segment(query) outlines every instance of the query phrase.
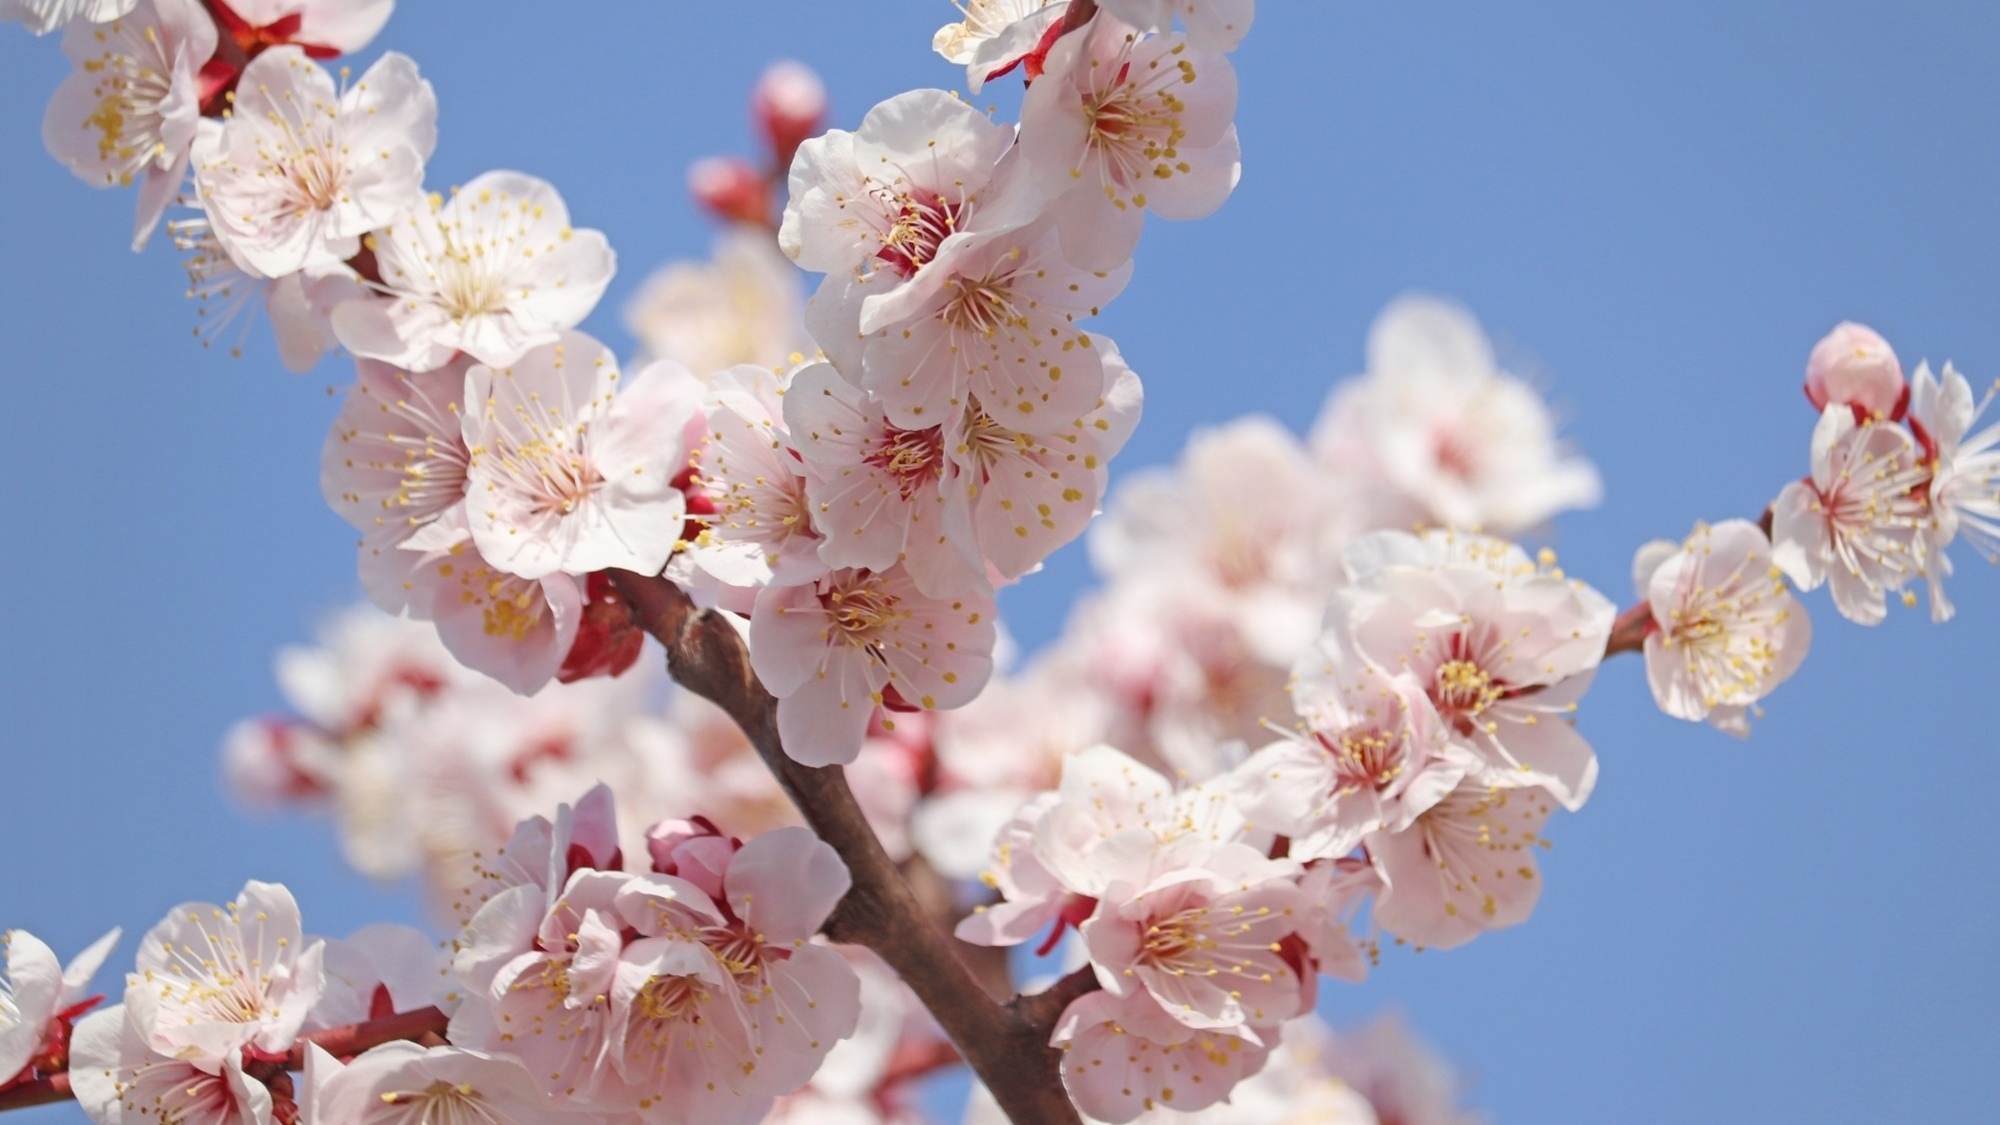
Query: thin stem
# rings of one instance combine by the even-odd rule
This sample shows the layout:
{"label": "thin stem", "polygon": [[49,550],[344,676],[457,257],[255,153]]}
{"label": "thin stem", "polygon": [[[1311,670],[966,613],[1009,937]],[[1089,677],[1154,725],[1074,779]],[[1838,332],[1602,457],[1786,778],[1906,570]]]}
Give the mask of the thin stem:
{"label": "thin stem", "polygon": [[819,837],[842,855],[854,882],[826,925],[829,938],[868,947],[882,957],[917,995],[1016,1125],[1081,1125],[1061,1085],[1058,1052],[1047,1045],[1059,1008],[1048,1012],[1049,1002],[996,1004],[954,950],[951,941],[929,921],[922,906],[876,838],[839,767],[805,767],[789,758],[777,737],[776,702],[755,677],[741,633],[717,612],[699,609],[681,589],[665,579],[615,570],[609,574],[639,623],[666,648],[669,671],[677,682],[723,708],[736,722]]}

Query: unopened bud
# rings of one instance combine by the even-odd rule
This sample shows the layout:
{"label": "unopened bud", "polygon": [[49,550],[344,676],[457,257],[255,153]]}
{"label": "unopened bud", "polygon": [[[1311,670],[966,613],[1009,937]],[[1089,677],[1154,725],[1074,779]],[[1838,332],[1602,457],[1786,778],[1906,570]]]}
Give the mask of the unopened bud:
{"label": "unopened bud", "polygon": [[769,189],[764,177],[746,161],[737,157],[710,157],[699,161],[691,167],[688,176],[689,190],[700,204],[718,217],[736,221],[762,224],[770,222]]}
{"label": "unopened bud", "polygon": [[725,836],[705,817],[696,817],[688,820],[666,820],[655,825],[646,832],[648,847],[655,871],[687,880],[719,902],[723,893],[723,881],[731,858],[740,847],[740,842]]}
{"label": "unopened bud", "polygon": [[1900,420],[1906,409],[1910,392],[1897,356],[1884,338],[1868,327],[1845,321],[1837,326],[1813,348],[1807,366],[1805,393],[1815,409],[1823,411],[1830,403],[1851,406],[1860,420],[1872,417]]}
{"label": "unopened bud", "polygon": [[588,576],[586,584],[587,599],[575,639],[556,677],[563,684],[591,677],[618,677],[634,665],[642,651],[645,634],[634,620],[629,606],[619,594],[605,572],[594,572]]}
{"label": "unopened bud", "polygon": [[769,67],[760,78],[751,95],[751,109],[773,152],[776,168],[787,168],[800,143],[818,133],[827,111],[827,95],[823,84],[813,69],[792,60],[780,60]]}

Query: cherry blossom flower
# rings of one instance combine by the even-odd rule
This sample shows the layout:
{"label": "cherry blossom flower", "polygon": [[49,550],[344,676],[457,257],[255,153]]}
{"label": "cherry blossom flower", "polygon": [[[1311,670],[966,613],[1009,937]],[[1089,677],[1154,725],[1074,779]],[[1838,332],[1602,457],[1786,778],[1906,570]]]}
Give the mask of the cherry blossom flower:
{"label": "cherry blossom flower", "polygon": [[695,415],[702,386],[673,361],[657,361],[620,386],[620,374],[610,349],[581,333],[571,332],[504,367],[473,366],[466,375],[462,434],[469,456],[466,511],[474,544],[489,563],[521,578],[538,580],[559,572],[577,575],[614,567],[652,575],[661,572],[679,540],[686,511],[685,496],[674,482],[689,457],[681,435]]}
{"label": "cherry blossom flower", "polygon": [[702,402],[709,435],[707,444],[692,455],[700,483],[717,509],[677,561],[731,587],[754,588],[776,583],[794,585],[816,581],[828,568],[820,555],[821,535],[815,526],[801,460],[785,421],[783,400],[792,379],[747,364],[717,374]]}
{"label": "cherry blossom flower", "polygon": [[991,413],[974,397],[945,430],[947,455],[955,469],[951,480],[964,493],[974,554],[1006,580],[1019,579],[1082,532],[1096,513],[1105,488],[1110,460],[1120,451],[1140,419],[1143,392],[1137,376],[1127,367],[1110,338],[1099,336],[1092,340],[1105,374],[1106,387],[1094,409],[1052,432],[1017,430],[1005,412]]}
{"label": "cherry blossom flower", "polygon": [[399,613],[409,606],[412,575],[430,551],[447,550],[459,541],[468,518],[463,511],[471,456],[463,438],[462,408],[470,359],[463,359],[430,372],[413,373],[366,358],[357,362],[357,376],[321,450],[321,491],[331,508],[363,535],[358,548],[360,578],[370,600],[386,612]]}
{"label": "cherry blossom flower", "polygon": [[1478,758],[1448,741],[1446,728],[1420,683],[1408,676],[1392,676],[1373,666],[1352,667],[1316,648],[1304,654],[1294,672],[1292,693],[1305,727],[1299,735],[1260,750],[1232,775],[1242,784],[1240,799],[1246,814],[1257,824],[1292,838],[1288,854],[1303,861],[1346,856],[1370,831],[1401,831],[1478,768]]}
{"label": "cherry blossom flower", "polygon": [[[220,1059],[200,1062],[174,1058],[152,1049],[139,995],[128,995],[128,1002],[92,1013],[77,1024],[71,1046],[69,1077],[79,1105],[96,1125],[140,1125],[170,1121],[178,1125],[272,1125],[274,1106],[269,1088],[244,1074],[242,1052],[232,1051]],[[135,985],[129,993],[143,994],[150,985]]]}
{"label": "cherry blossom flower", "polygon": [[5,1087],[48,1050],[51,1034],[67,1034],[67,1024],[95,1001],[85,1002],[91,981],[122,933],[116,927],[63,966],[47,945],[25,930],[0,931],[0,950],[5,956],[5,975],[0,977],[0,1087]]}
{"label": "cherry blossom flower", "polygon": [[1092,21],[1085,33],[1066,36],[1048,52],[1046,79],[1031,86],[1022,106],[1022,153],[1051,204],[1065,257],[1078,267],[1112,271],[1132,258],[1147,211],[1172,220],[1200,218],[1212,213],[1224,203],[1240,178],[1240,147],[1232,121],[1237,97],[1236,73],[1225,58],[1189,47],[1181,34],[1143,38],[1108,14]]}
{"label": "cherry blossom flower", "polygon": [[[854,1034],[860,1014],[860,980],[844,958],[829,947],[812,942],[852,883],[846,867],[834,850],[803,828],[783,828],[765,833],[739,847],[732,843],[712,876],[721,879],[713,900],[723,915],[719,924],[704,925],[697,936],[725,968],[742,1001],[756,1047],[754,1065],[744,1070],[756,1088],[770,1094],[789,1093],[806,1085],[836,1042]],[[657,870],[664,849],[673,870],[688,874],[678,861],[690,852],[689,863],[700,864],[702,846],[717,837],[694,837],[653,853]]]}
{"label": "cherry blossom flower", "polygon": [[442,366],[461,350],[487,366],[508,367],[536,347],[555,343],[590,312],[612,278],[616,258],[600,231],[572,229],[563,201],[551,184],[523,174],[503,171],[479,175],[445,202],[434,195],[430,204],[373,236],[381,280],[381,297],[347,302],[334,311],[333,324],[341,343],[357,356],[380,359],[414,372]]}
{"label": "cherry blossom flower", "polygon": [[1485,932],[1518,924],[1530,915],[1542,889],[1533,849],[1544,841],[1539,833],[1553,809],[1546,793],[1538,788],[1504,789],[1469,781],[1422,814],[1405,831],[1372,833],[1363,843],[1384,884],[1371,910],[1374,921],[1389,932],[1420,947],[1453,948]]}
{"label": "cherry blossom flower", "polygon": [[1816,344],[1809,356],[1804,387],[1806,396],[1816,410],[1823,412],[1830,403],[1852,407],[1858,423],[1872,418],[1900,421],[1910,401],[1910,386],[1905,381],[1900,363],[1889,343],[1870,328],[1851,322],[1842,322]]}
{"label": "cherry blossom flower", "polygon": [[267,46],[288,43],[299,45],[312,58],[324,58],[359,52],[376,37],[394,10],[393,0],[210,0],[222,25],[250,55]]}
{"label": "cherry blossom flower", "polygon": [[1923,492],[1931,473],[1911,436],[1898,426],[1873,421],[1856,422],[1850,409],[1829,405],[1813,432],[1811,477],[1786,485],[1772,505],[1773,562],[1803,591],[1829,583],[1836,607],[1848,619],[1864,625],[1878,624],[1886,615],[1886,591],[1901,589],[1921,569],[1921,539],[1931,527]]}
{"label": "cherry blossom flower", "polygon": [[933,49],[948,62],[966,66],[969,90],[977,95],[985,82],[1005,74],[1038,50],[1046,50],[1050,33],[1057,28],[1067,9],[1067,0],[955,0],[964,20],[941,27],[933,38]]}
{"label": "cherry blossom flower", "polygon": [[571,574],[555,573],[535,579],[522,578],[487,561],[468,538],[445,550],[428,554],[409,577],[409,613],[433,622],[444,645],[460,663],[497,680],[519,694],[532,695],[556,676],[574,644],[583,613],[584,584]]}
{"label": "cherry blossom flower", "polygon": [[1990,560],[2000,557],[2000,425],[1990,425],[1976,433],[1970,432],[1992,400],[1992,391],[1975,404],[1969,381],[1947,362],[1939,376],[1933,376],[1927,364],[1919,366],[1914,378],[1915,390],[1911,414],[1932,450],[1932,474],[1928,488],[1931,528],[1922,545],[1926,553],[1923,568],[1929,583],[1933,621],[1943,622],[1951,617],[1954,609],[1943,593],[1943,579],[1952,572],[1945,550],[1962,530],[1978,551]]}
{"label": "cherry blossom flower", "polygon": [[1222,52],[1232,51],[1249,31],[1254,18],[1255,0],[1100,0],[1100,9],[1143,31],[1165,33],[1171,29],[1173,19],[1178,16],[1186,29],[1189,41],[1200,50]]}
{"label": "cherry blossom flower", "polygon": [[1335,595],[1320,646],[1335,663],[1366,662],[1415,680],[1445,724],[1448,738],[1481,759],[1480,784],[1545,787],[1568,808],[1585,803],[1598,775],[1595,754],[1567,720],[1603,656],[1616,610],[1599,592],[1529,561],[1519,549],[1497,540],[1432,531],[1420,537],[1400,532],[1379,532],[1357,541],[1347,553],[1351,585]]}
{"label": "cherry blossom flower", "polygon": [[87,183],[97,187],[140,185],[133,248],[142,248],[186,177],[199,120],[200,72],[217,47],[216,27],[196,0],[143,0],[125,16],[108,23],[73,22],[63,36],[63,49],[77,68],[55,92],[43,121],[43,140],[49,152]]}
{"label": "cherry blossom flower", "polygon": [[787,365],[793,355],[814,350],[803,328],[799,272],[778,250],[769,233],[738,227],[718,234],[708,262],[674,262],[653,273],[624,307],[624,323],[648,359],[672,359],[703,378],[741,363],[774,369]]}
{"label": "cherry blossom flower", "polygon": [[137,956],[138,975],[130,979],[126,1002],[147,1045],[156,1052],[191,1063],[209,1075],[220,1073],[223,1062],[245,1048],[277,1056],[289,1050],[325,987],[323,942],[304,942],[297,903],[285,887],[252,880],[232,904],[184,903],[146,934]]}
{"label": "cherry blossom flower", "polygon": [[1811,644],[1811,623],[1771,560],[1771,546],[1761,529],[1746,520],[1730,520],[1714,525],[1699,525],[1683,545],[1659,541],[1642,548],[1634,564],[1639,596],[1649,602],[1655,627],[1646,637],[1644,650],[1649,682],[1656,702],[1668,715],[1696,721],[1704,719],[1731,733],[1748,734],[1748,710],[1796,671]]}
{"label": "cherry blossom flower", "polygon": [[926,598],[901,566],[885,571],[839,570],[808,586],[767,586],[758,596],[749,631],[751,662],[764,686],[778,698],[777,721],[786,753],[808,766],[850,762],[858,754],[871,712],[893,695],[899,705],[942,711],[964,705],[977,695],[991,674],[996,609],[989,595],[969,594],[947,599]]}
{"label": "cherry blossom flower", "polygon": [[1191,839],[1155,850],[1134,852],[1114,838],[1098,853],[1111,878],[1094,912],[1079,928],[1100,986],[1120,997],[1148,991],[1171,1018],[1194,1029],[1225,1029],[1276,1024],[1311,1009],[1316,971],[1308,959],[1313,939],[1321,935],[1321,914],[1297,883],[1303,869],[1296,860],[1267,858],[1256,849],[1240,843],[1211,844]]}
{"label": "cherry blossom flower", "polygon": [[1478,322],[1458,306],[1426,297],[1406,296],[1392,303],[1376,320],[1368,339],[1369,374],[1331,394],[1311,439],[1322,462],[1375,499],[1374,527],[1423,522],[1511,533],[1538,525],[1561,511],[1595,505],[1601,496],[1600,480],[1589,462],[1563,453],[1547,406],[1528,384],[1500,370]]}
{"label": "cherry blossom flower", "polygon": [[808,325],[837,367],[880,397],[893,424],[914,430],[938,423],[973,398],[990,414],[1022,432],[1053,433],[1095,408],[1108,382],[1099,353],[1078,323],[1094,316],[1121,291],[1131,275],[1130,261],[1111,271],[1093,272],[1076,269],[1063,258],[1054,222],[1046,219],[1026,226],[968,235],[943,249],[922,269],[927,278],[880,293],[883,272],[821,289],[807,308]]}
{"label": "cherry blossom flower", "polygon": [[1271,1049],[1264,1037],[1247,1029],[1195,1029],[1177,1021],[1144,991],[1121,998],[1109,992],[1093,992],[1070,1004],[1058,1021],[1051,1043],[1065,1052],[1061,1069],[1065,1090],[1089,1119],[1116,1125],[1145,1118],[1154,1111],[1172,1111],[1176,1120],[1227,1099],[1240,1081],[1262,1068]]}
{"label": "cherry blossom flower", "polygon": [[130,14],[140,0],[0,0],[0,22],[21,22],[32,33],[39,36],[64,27],[75,21],[97,24],[107,23]]}
{"label": "cherry blossom flower", "polygon": [[347,1125],[366,1121],[372,1125],[433,1125],[440,1122],[488,1122],[498,1125],[510,1123],[590,1121],[573,1102],[544,1095],[522,1064],[512,1059],[453,1046],[428,1047],[397,1040],[374,1047],[344,1064],[315,1044],[308,1047],[305,1097],[301,1105],[303,1125]]}
{"label": "cherry blossom flower", "polygon": [[830,364],[815,364],[796,373],[784,400],[785,422],[807,473],[806,490],[812,524],[823,537],[818,554],[829,567],[886,570],[901,562],[919,590],[931,597],[948,597],[989,588],[972,539],[967,507],[955,502],[963,491],[956,481],[959,469],[947,454],[947,436],[943,422],[921,429],[903,429],[889,423],[882,404],[867,391],[846,381]]}
{"label": "cherry blossom flower", "polygon": [[311,266],[330,266],[354,257],[361,248],[361,237],[425,206],[422,188],[424,166],[436,144],[436,96],[408,57],[392,52],[383,56],[351,86],[338,90],[332,77],[295,45],[267,50],[245,67],[232,110],[212,148],[195,160],[195,182],[216,236],[236,261],[266,277],[282,277]]}

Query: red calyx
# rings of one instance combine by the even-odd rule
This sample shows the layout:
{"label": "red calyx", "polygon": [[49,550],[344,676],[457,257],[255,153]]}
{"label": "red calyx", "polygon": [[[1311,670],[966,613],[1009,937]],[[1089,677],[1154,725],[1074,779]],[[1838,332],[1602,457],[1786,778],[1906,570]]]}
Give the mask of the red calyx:
{"label": "red calyx", "polygon": [[1045,31],[1035,47],[1027,54],[988,74],[985,80],[990,81],[1003,76],[1019,66],[1023,69],[1024,85],[1030,85],[1044,73],[1047,55],[1061,36],[1064,20],[1055,20]]}
{"label": "red calyx", "polygon": [[594,676],[617,677],[633,666],[642,650],[645,634],[634,621],[630,606],[619,594],[606,573],[600,572],[588,575],[586,591],[587,601],[575,640],[556,677],[560,682],[569,683]]}
{"label": "red calyx", "polygon": [[1086,896],[1071,894],[1064,900],[1058,916],[1048,935],[1035,951],[1037,957],[1047,956],[1055,949],[1066,929],[1079,929],[1083,921],[1087,920],[1096,909],[1098,900]]}
{"label": "red calyx", "polygon": [[339,56],[340,51],[332,47],[297,40],[303,26],[303,13],[296,12],[264,25],[252,25],[222,0],[205,0],[205,6],[215,21],[222,38],[219,50],[203,67],[200,73],[201,112],[206,116],[221,116],[247,64],[266,50],[281,45],[297,46],[310,58],[324,60]]}

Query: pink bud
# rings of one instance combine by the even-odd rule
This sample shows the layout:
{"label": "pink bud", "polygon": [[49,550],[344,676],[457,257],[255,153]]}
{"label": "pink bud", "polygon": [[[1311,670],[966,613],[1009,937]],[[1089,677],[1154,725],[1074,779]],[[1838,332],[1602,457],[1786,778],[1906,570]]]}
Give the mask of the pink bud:
{"label": "pink bud", "polygon": [[803,141],[818,133],[827,111],[826,91],[818,75],[809,67],[791,60],[779,60],[766,70],[751,94],[751,109],[773,151],[777,168],[787,168],[796,150]]}
{"label": "pink bud", "polygon": [[1869,327],[1843,321],[1813,348],[1807,366],[1805,393],[1815,409],[1824,410],[1830,403],[1853,407],[1859,421],[1874,416],[1898,421],[1907,409],[1909,391],[1898,359],[1887,341]]}
{"label": "pink bud", "polygon": [[704,158],[692,166],[688,175],[689,189],[698,202],[718,217],[743,222],[763,224],[770,222],[769,188],[764,177],[746,161],[737,156]]}
{"label": "pink bud", "polygon": [[656,872],[677,877],[688,881],[720,903],[723,893],[723,879],[731,859],[740,846],[739,842],[723,835],[706,818],[698,817],[689,820],[666,820],[655,825],[647,831],[648,849]]}

